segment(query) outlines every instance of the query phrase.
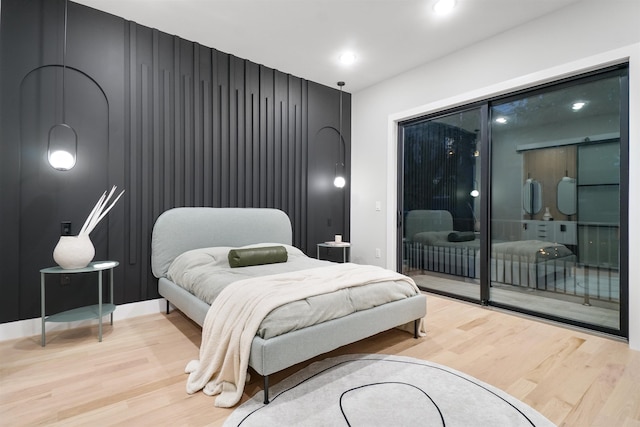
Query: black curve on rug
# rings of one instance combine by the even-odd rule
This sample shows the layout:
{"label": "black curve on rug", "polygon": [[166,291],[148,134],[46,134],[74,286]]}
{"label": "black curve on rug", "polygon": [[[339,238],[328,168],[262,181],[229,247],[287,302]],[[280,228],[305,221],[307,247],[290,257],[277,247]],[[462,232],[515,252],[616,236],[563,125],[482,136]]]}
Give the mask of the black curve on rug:
{"label": "black curve on rug", "polygon": [[351,427],[351,423],[350,423],[346,414],[343,408],[343,398],[346,394],[356,390],[361,389],[368,387],[385,384],[396,384],[405,385],[414,388],[419,391],[427,397],[432,403],[438,412],[440,416],[442,423],[443,427],[446,425],[445,422],[444,417],[439,407],[433,399],[425,391],[418,387],[412,384],[401,382],[394,382],[390,381],[388,382],[380,382],[367,384],[352,388],[343,392],[340,397],[339,402],[340,409],[345,421],[349,427]]}
{"label": "black curve on rug", "polygon": [[[535,427],[535,425],[531,419],[518,408],[498,394],[478,383],[456,373],[438,366],[434,366],[422,363],[418,361],[393,360],[363,357],[365,358],[352,359],[339,362],[320,371],[312,375],[287,389],[283,390],[271,398],[270,402],[274,401],[281,395],[292,390],[318,376],[319,375],[345,364],[350,363],[366,361],[385,362],[399,363],[417,365],[423,367],[436,369],[458,377],[488,392],[498,398],[521,414],[524,419],[532,426]],[[238,427],[253,414],[266,407],[266,404],[248,413],[238,424]]]}

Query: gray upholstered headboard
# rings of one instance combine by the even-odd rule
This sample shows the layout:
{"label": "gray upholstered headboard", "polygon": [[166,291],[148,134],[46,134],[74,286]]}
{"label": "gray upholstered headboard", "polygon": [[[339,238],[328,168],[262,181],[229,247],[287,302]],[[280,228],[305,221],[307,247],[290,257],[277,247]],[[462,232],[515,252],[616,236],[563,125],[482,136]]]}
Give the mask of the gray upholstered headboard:
{"label": "gray upholstered headboard", "polygon": [[453,219],[451,213],[445,210],[412,210],[407,213],[405,224],[405,236],[411,241],[417,233],[429,231],[453,231]]}
{"label": "gray upholstered headboard", "polygon": [[154,276],[158,278],[165,276],[171,262],[179,255],[189,250],[208,247],[221,246],[228,246],[237,247],[255,243],[269,243],[292,244],[292,230],[290,220],[284,212],[276,209],[254,208],[220,208],[193,207],[189,208],[175,208],[166,211],[159,216],[153,228],[151,246],[151,265]]}

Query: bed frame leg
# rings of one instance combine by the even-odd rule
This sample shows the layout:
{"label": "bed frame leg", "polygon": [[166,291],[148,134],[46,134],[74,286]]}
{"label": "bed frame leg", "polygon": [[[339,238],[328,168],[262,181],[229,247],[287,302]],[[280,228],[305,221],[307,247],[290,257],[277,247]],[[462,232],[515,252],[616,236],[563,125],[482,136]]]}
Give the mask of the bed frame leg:
{"label": "bed frame leg", "polygon": [[419,319],[415,319],[414,322],[414,339],[417,339],[419,334]]}
{"label": "bed frame leg", "polygon": [[263,376],[263,380],[264,384],[263,383],[264,391],[264,404],[269,404],[269,377],[270,376],[267,375]]}
{"label": "bed frame leg", "polygon": [[168,300],[166,300],[166,314],[169,315],[170,313],[170,304]]}

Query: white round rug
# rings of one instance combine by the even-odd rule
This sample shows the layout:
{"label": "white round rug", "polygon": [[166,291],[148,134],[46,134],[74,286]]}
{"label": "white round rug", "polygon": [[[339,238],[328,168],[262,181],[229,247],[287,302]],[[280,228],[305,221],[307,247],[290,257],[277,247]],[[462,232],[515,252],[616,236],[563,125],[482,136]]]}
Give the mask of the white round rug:
{"label": "white round rug", "polygon": [[409,357],[370,354],[366,355],[346,355],[314,363],[270,388],[271,403],[264,405],[262,391],[236,409],[225,422],[224,426],[355,426],[495,426],[554,426],[551,422],[529,406],[498,389],[460,372],[437,364]]}

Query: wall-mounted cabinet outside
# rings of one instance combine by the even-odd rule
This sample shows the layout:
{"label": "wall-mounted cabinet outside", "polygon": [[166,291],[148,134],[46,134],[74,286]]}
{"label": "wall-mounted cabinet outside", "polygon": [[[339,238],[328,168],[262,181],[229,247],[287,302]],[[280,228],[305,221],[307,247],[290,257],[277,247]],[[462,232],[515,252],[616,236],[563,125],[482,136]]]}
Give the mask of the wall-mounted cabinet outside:
{"label": "wall-mounted cabinet outside", "polygon": [[578,151],[578,188],[579,262],[587,266],[611,269],[617,271],[619,267],[619,258],[620,234],[619,230],[620,214],[620,140],[591,142],[580,145]]}
{"label": "wall-mounted cabinet outside", "polygon": [[580,264],[587,267],[597,267],[603,269],[609,269],[617,271],[619,268],[619,255],[620,237],[619,226],[615,225],[589,224],[580,224],[578,228],[579,232],[579,242],[578,251]]}

